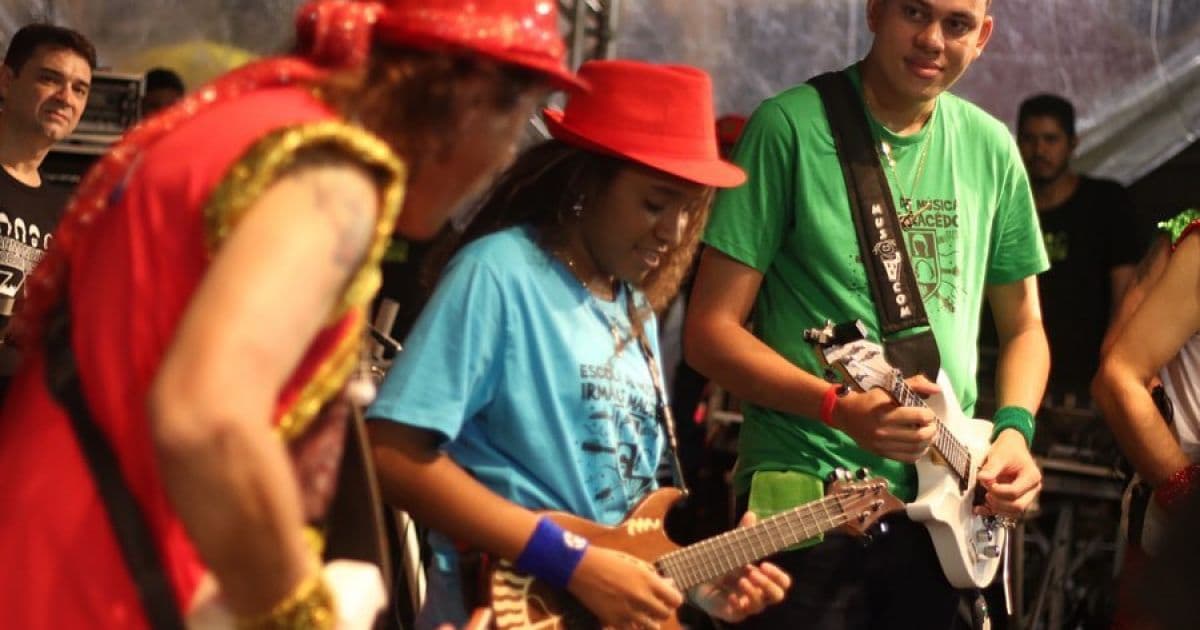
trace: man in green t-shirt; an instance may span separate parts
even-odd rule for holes
[[[935,422],[928,409],[897,406],[881,389],[834,398],[814,349],[802,338],[805,330],[825,323],[863,320],[873,340],[880,340],[880,329],[849,208],[848,194],[820,97],[810,85],[800,85],[763,102],[749,122],[733,158],[751,175],[748,184],[720,195],[710,223],[685,329],[685,350],[689,363],[745,401],[735,488],[756,512],[769,513],[817,498],[831,469],[866,467],[891,481],[893,494],[908,502],[916,496],[916,474],[912,463],[928,452]],[[965,413],[971,414],[976,400],[977,340],[982,303],[986,297],[997,325],[1001,348],[998,369],[994,441],[977,476],[987,492],[979,511],[1018,518],[1035,498],[1042,479],[1029,451],[1034,418],[1047,379],[1048,355],[1034,276],[1048,267],[1029,185],[1016,145],[1002,123],[947,91],[985,47],[993,27],[986,0],[867,0],[867,18],[875,39],[865,60],[846,70],[862,97],[901,221],[916,281],[940,350],[941,365]],[[942,573],[926,530],[901,515],[889,517],[892,531],[865,548],[839,535],[779,558],[796,580],[786,602],[752,621],[755,628],[950,627],[959,598]],[[939,387],[919,376],[908,381],[919,394],[935,394]],[[753,309],[753,334],[743,325]]]

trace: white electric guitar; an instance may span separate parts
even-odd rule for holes
[[[929,529],[940,564],[949,582],[959,588],[981,588],[991,583],[1001,563],[1007,541],[1007,530],[995,517],[974,515],[973,508],[982,502],[983,489],[977,486],[976,474],[990,446],[991,422],[965,417],[947,377],[940,371],[937,382],[942,392],[925,400],[908,386],[901,372],[889,364],[880,345],[867,340],[862,322],[806,331],[805,338],[816,345],[824,362],[842,377],[843,382],[863,392],[876,388],[884,390],[901,406],[930,408],[935,412],[937,428],[929,453],[916,462],[918,477],[918,496],[905,508],[910,518],[925,525]]]

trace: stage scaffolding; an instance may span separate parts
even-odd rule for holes
[[[616,40],[618,18],[620,11],[620,0],[558,0],[560,15],[565,24],[564,30],[569,51],[569,62],[572,68],[576,68],[586,60],[613,58],[616,53]]]

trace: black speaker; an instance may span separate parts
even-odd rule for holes
[[[140,118],[140,107],[144,89],[144,80],[142,74],[127,74],[104,71],[95,71],[93,75],[87,106],[75,131],[67,141],[74,142],[110,144],[117,138],[137,123]]]

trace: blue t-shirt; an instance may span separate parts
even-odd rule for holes
[[[527,508],[562,510],[605,524],[617,524],[637,501],[656,486],[655,475],[665,443],[655,416],[656,397],[649,368],[636,340],[631,339],[626,299],[645,307],[645,296],[622,289],[612,303],[595,298],[569,270],[538,245],[531,227],[514,227],[482,238],[464,248],[451,262],[431,300],[421,314],[367,415],[437,432],[448,455],[492,491]],[[652,314],[642,324],[657,362],[658,342]],[[613,325],[625,343],[617,353]]]

